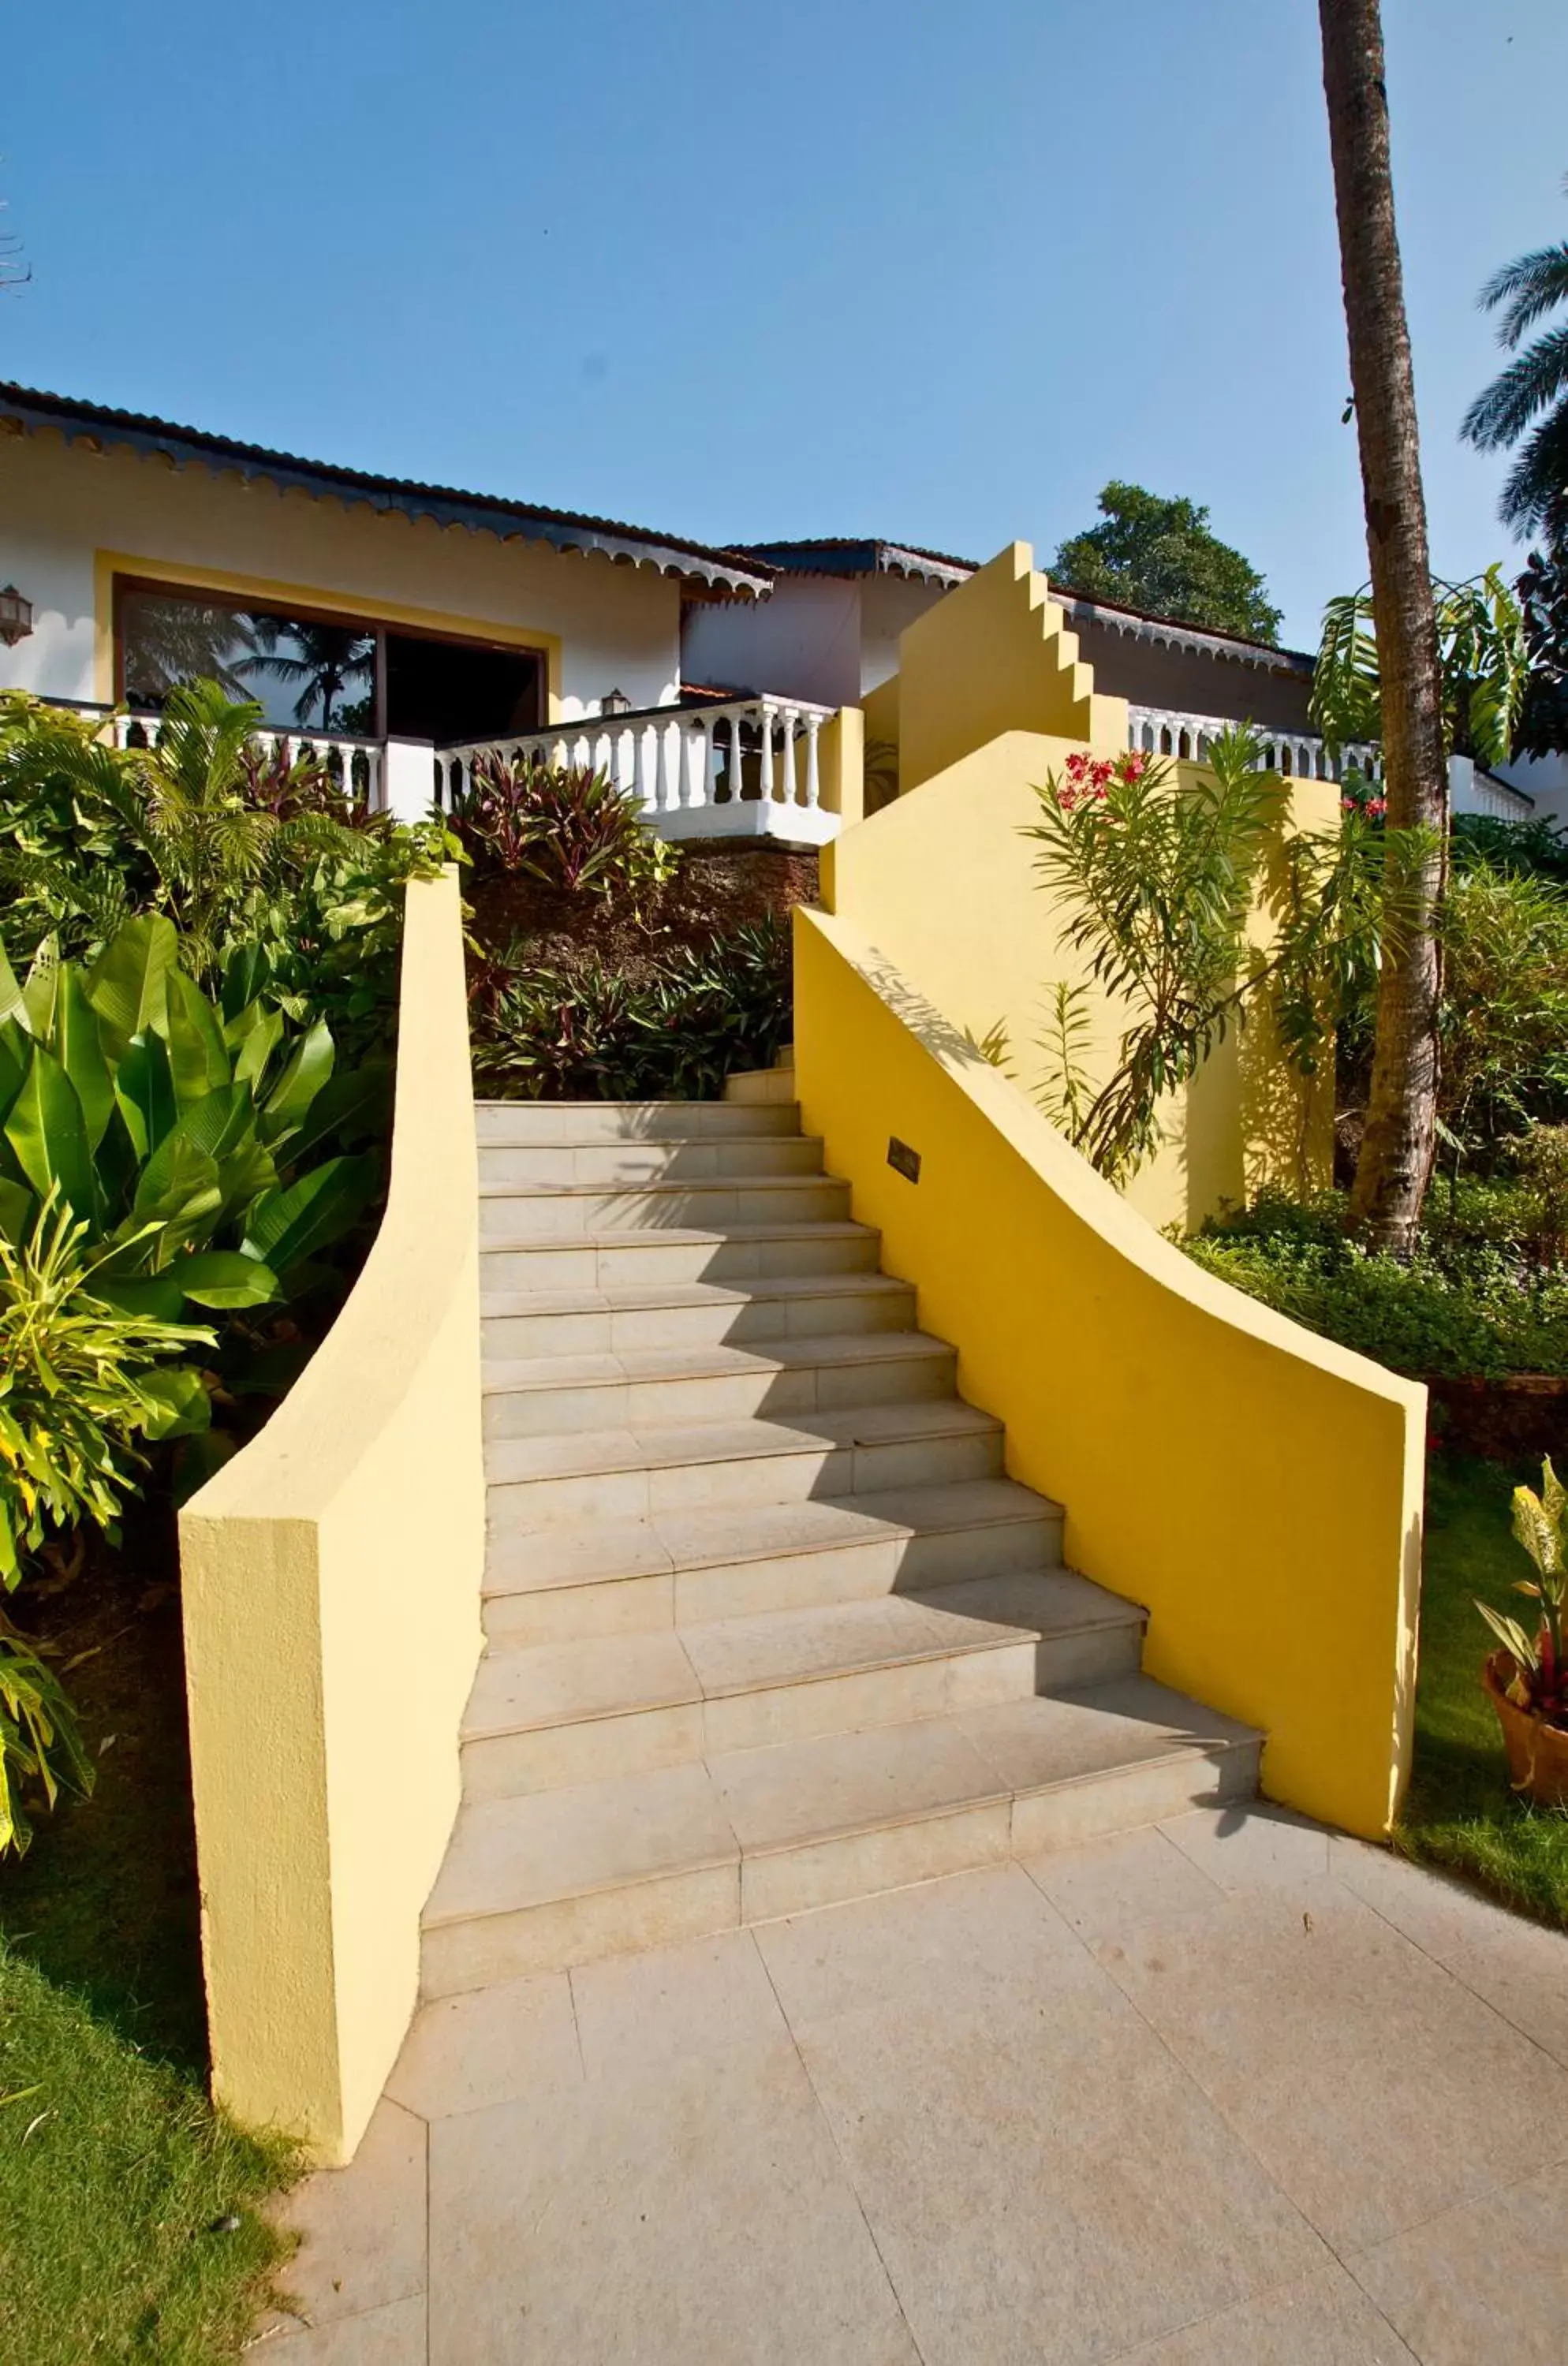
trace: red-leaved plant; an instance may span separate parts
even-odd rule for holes
[[[507,872],[517,871],[565,890],[611,896],[620,888],[635,893],[666,878],[674,862],[673,851],[646,828],[637,798],[620,788],[605,772],[584,766],[558,767],[487,753],[475,760],[469,783],[455,800],[453,820],[479,863]]]

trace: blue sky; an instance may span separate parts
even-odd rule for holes
[[[0,306],[0,375],[359,466],[603,513],[704,539],[874,533],[982,558],[1020,535],[1045,560],[1113,474],[1192,495],[1266,572],[1292,640],[1312,643],[1323,598],[1365,575],[1354,432],[1339,425],[1348,373],[1312,0],[273,0],[265,22],[204,0],[12,10],[0,107],[0,186],[35,277]],[[1500,468],[1457,445],[1461,411],[1495,364],[1474,290],[1511,254],[1568,234],[1568,10],[1560,0],[1384,0],[1400,207],[1436,566],[1460,575],[1511,550],[1494,515]]]

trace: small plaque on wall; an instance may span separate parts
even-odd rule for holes
[[[920,1154],[895,1135],[889,1139],[887,1160],[888,1165],[912,1183],[919,1183],[921,1163]]]

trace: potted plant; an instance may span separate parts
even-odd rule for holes
[[[1568,1665],[1564,1662],[1563,1618],[1568,1583],[1562,1527],[1568,1500],[1548,1457],[1543,1463],[1541,1495],[1521,1485],[1513,1495],[1513,1533],[1535,1564],[1536,1580],[1520,1582],[1516,1590],[1540,1604],[1540,1622],[1533,1638],[1519,1621],[1480,1601],[1475,1604],[1503,1647],[1490,1655],[1483,1665],[1483,1685],[1499,1718],[1514,1790],[1545,1805],[1568,1808]]]

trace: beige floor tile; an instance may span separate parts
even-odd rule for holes
[[[570,1987],[564,1972],[508,1982],[478,1992],[429,2002],[419,2010],[386,2089],[390,2098],[423,2118],[434,2118],[518,2099],[547,2084],[576,2084],[582,2075]]]
[[[1307,1878],[1293,1893],[1276,1885],[1233,1896],[1222,1910],[1143,1930],[1101,1946],[1099,1956],[1280,2185],[1338,2249],[1376,2242],[1494,2184],[1521,2160],[1540,2158],[1568,2124],[1568,2076],[1337,1883]]]
[[[1147,1828],[1026,1860],[1023,1868],[1087,1944],[1095,1945],[1189,1913],[1213,1910],[1225,1895],[1159,1828]]]
[[[423,2294],[310,2328],[290,2320],[277,2320],[277,2330],[264,2326],[248,2353],[258,2360],[282,2359],[288,2366],[427,2366],[426,2305]]]
[[[525,2359],[547,2366],[919,2366],[916,2353],[794,2048],[783,2038],[667,2063],[645,2078],[600,2077],[576,2091],[441,2122],[433,2132],[431,2366],[494,2366]]]
[[[448,1853],[426,1909],[426,1926],[473,1914],[513,1909],[689,1866],[733,1863],[739,1850],[730,1826],[704,1769],[694,1765],[533,1797],[471,1803],[461,1810]]]
[[[939,1981],[925,2003],[906,1998],[814,2023],[799,2036],[803,2056],[927,2366],[1063,2366],[1113,2358],[1135,2345],[1324,2263],[1324,2247],[1152,2034],[1085,1956],[1075,1977],[1021,1977],[976,2012],[963,1990],[955,2011]]]
[[[1336,2264],[1126,2353],[1115,2366],[1419,2366],[1419,2362],[1348,2273]]]
[[[1526,1920],[1438,1874],[1381,1850],[1335,1836],[1330,1862],[1337,1876],[1409,1938],[1564,2066],[1568,2067],[1568,1935]]]
[[[749,1932],[736,1931],[675,1946],[577,1968],[570,1976],[583,2059],[588,2077],[634,2076],[676,2057],[737,2044],[778,2039],[785,2027],[773,1989]]]
[[[825,2020],[874,2006],[941,2000],[955,2011],[966,2007],[981,2013],[997,1988],[1028,1979],[1045,1991],[1063,1980],[1093,1976],[1089,1959],[1057,1914],[1015,1865],[998,1865],[760,1926],[754,1938],[791,2026],[798,2032]]]
[[[708,1763],[716,1792],[745,1853],[768,1849],[1004,1795],[1005,1786],[950,1719],[715,1756]]]
[[[1568,2355],[1568,2165],[1560,2131],[1556,2160],[1522,2181],[1467,2203],[1348,2260],[1351,2270],[1425,2366],[1558,2366]],[[1494,2105],[1500,2120],[1509,2117],[1510,2102],[1500,2093]]]
[[[346,2168],[319,2171],[285,2196],[277,2210],[278,2221],[300,2236],[299,2247],[279,2275],[279,2285],[305,2320],[315,2327],[412,2297],[424,2290],[426,2278],[426,2127],[423,2120],[385,2098],[378,2105],[353,2163]]]
[[[1261,1800],[1213,1808],[1201,1808],[1167,1820],[1162,1829],[1183,1853],[1223,1888],[1243,1890],[1276,1884],[1289,1885],[1326,1875],[1329,1869],[1329,1836],[1325,1828]]]

